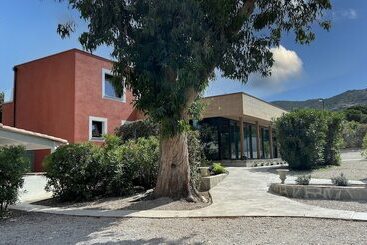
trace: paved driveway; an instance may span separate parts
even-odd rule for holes
[[[19,194],[19,198],[20,202],[28,202],[50,198],[52,195],[50,192],[46,192],[44,188],[45,188],[47,182],[47,178],[43,175],[28,175],[24,176],[24,185],[22,189],[20,190]]]
[[[294,201],[288,198],[268,193],[268,187],[270,183],[279,182],[278,176],[268,171],[269,167],[256,168],[230,167],[228,176],[218,185],[210,191],[213,200],[213,204],[205,208],[194,210],[184,210],[180,211],[168,210],[146,210],[142,211],[126,210],[91,210],[80,208],[53,208],[42,206],[32,205],[26,202],[19,204],[16,208],[23,210],[29,211],[86,216],[109,217],[135,217],[158,218],[187,217],[228,217],[251,216],[277,216],[310,217],[337,218],[346,219],[367,220],[367,213],[330,209],[313,206]],[[29,175],[28,183],[34,186],[39,182],[44,183],[45,179],[38,176],[33,178]],[[46,194],[38,187],[28,194],[30,196],[34,193],[35,197],[39,198]],[[311,183],[330,183],[330,180],[312,179]],[[295,177],[289,177],[285,182],[294,182]],[[359,181],[354,181],[350,183],[363,183]],[[28,200],[24,196],[21,200]]]

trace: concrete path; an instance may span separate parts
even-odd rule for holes
[[[91,210],[79,208],[52,208],[45,206],[33,205],[26,202],[20,203],[13,207],[18,210],[42,212],[48,213],[81,216],[106,217],[133,217],[156,218],[166,218],[179,217],[183,218],[192,217],[234,217],[257,216],[292,217],[307,217],[328,218],[352,220],[362,220],[367,221],[367,213],[336,210],[307,205],[284,197],[271,194],[267,192],[269,184],[273,182],[279,182],[278,175],[268,172],[268,168],[242,168],[228,168],[229,174],[221,183],[210,191],[213,200],[213,204],[205,208],[194,210],[175,211],[171,210],[146,210],[142,211],[126,210]],[[314,180],[314,183],[323,183],[328,182],[328,180]],[[287,182],[294,182],[291,177]]]

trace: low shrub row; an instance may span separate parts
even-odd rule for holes
[[[304,109],[302,110],[297,110],[286,114],[276,120],[277,137],[280,147],[280,152],[282,157],[289,165],[289,169],[300,170],[306,170],[328,165],[339,164],[340,158],[340,153],[343,116],[343,114],[326,111],[321,111],[309,109]]]
[[[23,186],[23,176],[26,172],[28,168],[29,162],[29,158],[26,157],[26,152],[24,147],[18,146],[7,146],[5,147],[0,147],[0,216],[6,211],[9,205],[13,204],[17,201],[18,195],[18,189]]]
[[[45,190],[53,191],[55,197],[62,201],[80,201],[89,200],[104,196],[122,196],[130,194],[138,190],[146,190],[155,187],[159,166],[159,141],[157,137],[145,134],[144,137],[136,137],[136,139],[124,138],[124,143],[119,137],[109,135],[105,137],[105,143],[101,146],[96,146],[90,143],[82,144],[72,144],[60,147],[45,160],[46,175],[49,179]],[[189,156],[192,182],[197,186],[199,184],[198,179],[197,169],[203,162],[201,147],[197,132],[191,130],[188,134]]]
[[[157,173],[158,163],[158,141],[156,137],[140,138],[136,141],[127,141],[123,145],[117,137],[107,135],[104,145],[101,147],[88,143],[82,144],[71,144],[60,147],[46,159],[45,163],[46,175],[48,179],[46,190],[53,191],[55,197],[62,201],[75,201],[90,200],[97,197],[104,196],[120,196],[132,193],[138,186],[142,189],[148,189],[153,187]]]

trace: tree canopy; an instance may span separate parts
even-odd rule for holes
[[[207,86],[209,80],[213,78],[215,69],[220,69],[225,77],[239,80],[245,84],[250,73],[259,73],[265,76],[269,75],[273,60],[270,47],[279,46],[283,32],[294,32],[295,41],[301,44],[308,44],[316,37],[311,28],[315,22],[325,29],[329,29],[330,23],[323,18],[323,11],[331,8],[330,0],[294,0],[290,1],[268,0],[147,0],[69,0],[69,5],[80,12],[80,17],[88,23],[88,30],[80,35],[79,39],[84,48],[92,52],[100,45],[112,46],[112,56],[116,61],[114,69],[116,77],[125,79],[136,98],[136,106],[162,125],[168,135],[175,135],[179,130],[188,108],[194,100]],[[69,22],[58,26],[58,33],[65,38],[75,26]],[[119,87],[121,79],[116,79],[115,86]]]

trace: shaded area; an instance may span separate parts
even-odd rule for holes
[[[0,221],[1,230],[0,235],[0,243],[11,244],[103,244],[159,244],[163,243],[174,244],[303,244],[361,244],[367,240],[367,222],[359,222],[335,220],[296,218],[275,218],[265,217],[261,218],[207,219],[148,219],[142,218],[134,219],[96,218],[41,214],[37,213],[17,213],[13,218]]]
[[[94,201],[82,202],[58,202],[57,199],[52,198],[32,203],[32,204],[48,206],[54,207],[71,208],[93,209],[98,210],[164,210],[192,210],[201,208],[209,206],[211,203],[211,199],[208,192],[201,193],[208,201],[207,203],[201,202],[193,203],[195,202],[188,202],[184,200],[174,200],[170,198],[165,198],[153,199],[152,194],[152,189],[150,191],[126,197],[103,198]]]

